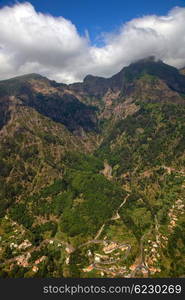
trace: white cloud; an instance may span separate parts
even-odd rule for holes
[[[29,3],[17,4],[11,7],[3,7],[0,11],[0,63],[1,67],[0,80],[27,73],[39,73],[57,81],[68,82],[72,82],[82,80],[87,74],[91,74],[108,77],[119,71],[124,66],[135,60],[148,56],[153,55],[174,66],[179,67],[185,66],[185,8],[175,8],[169,12],[168,16],[159,16],[153,15],[140,18],[134,19],[122,26],[117,33],[108,33],[103,36],[105,46],[99,47],[94,46],[89,39],[88,30],[84,36],[80,36],[75,26],[70,21],[62,17],[54,17],[36,12],[33,6]]]

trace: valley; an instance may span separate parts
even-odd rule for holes
[[[4,278],[55,277],[91,278],[96,277],[128,278],[139,277],[185,277],[185,271],[185,209],[185,73],[150,57],[131,64],[109,79],[89,75],[81,82],[68,85],[56,82],[36,74],[29,74],[0,82],[0,269],[0,276]]]

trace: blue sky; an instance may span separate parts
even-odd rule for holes
[[[98,43],[97,37],[103,32],[108,32],[117,30],[121,24],[135,18],[141,17],[145,15],[149,15],[153,14],[160,15],[166,15],[169,10],[176,6],[185,6],[185,0],[156,0],[152,1],[148,0],[32,0],[27,2],[32,3],[36,10],[44,13],[48,13],[57,16],[62,16],[72,21],[76,26],[79,32],[83,34],[85,30],[88,30],[91,40]],[[0,0],[1,6],[6,5],[10,5],[17,2],[23,3],[27,1],[21,0],[17,1],[11,0]]]
[[[145,0],[56,0],[32,0],[28,1],[0,0],[0,80],[30,73],[38,73],[60,82],[69,83],[82,80],[88,74],[105,77],[109,77],[120,71],[124,67],[135,61],[152,55],[170,65],[180,68],[185,66],[185,0],[157,0],[153,1]]]

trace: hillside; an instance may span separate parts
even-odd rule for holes
[[[185,236],[184,232],[185,218],[184,209],[185,197],[185,76],[183,72],[165,64],[161,61],[156,61],[153,56],[133,63],[109,79],[87,75],[83,82],[68,85],[55,82],[36,74],[30,74],[0,82],[0,222],[0,277],[181,277],[185,275]]]

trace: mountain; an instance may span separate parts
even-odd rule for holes
[[[4,97],[13,96],[17,96],[19,100],[23,105],[34,108],[37,111],[43,115],[48,117],[54,121],[64,124],[66,127],[72,131],[81,128],[85,130],[95,130],[95,113],[94,115],[95,107],[85,105],[78,100],[75,96],[70,93],[66,92],[66,86],[62,84],[58,85],[54,82],[47,79],[39,75],[33,74],[23,76],[9,80],[4,81],[0,82],[0,94]]]
[[[185,275],[184,265],[185,243],[184,227],[185,223],[184,207],[185,203],[185,79],[184,72],[151,57],[133,63],[110,78],[104,78],[87,75],[83,82],[68,85],[52,81],[38,74],[29,74],[0,82],[0,188],[0,271],[1,277],[158,277],[181,277]]]

